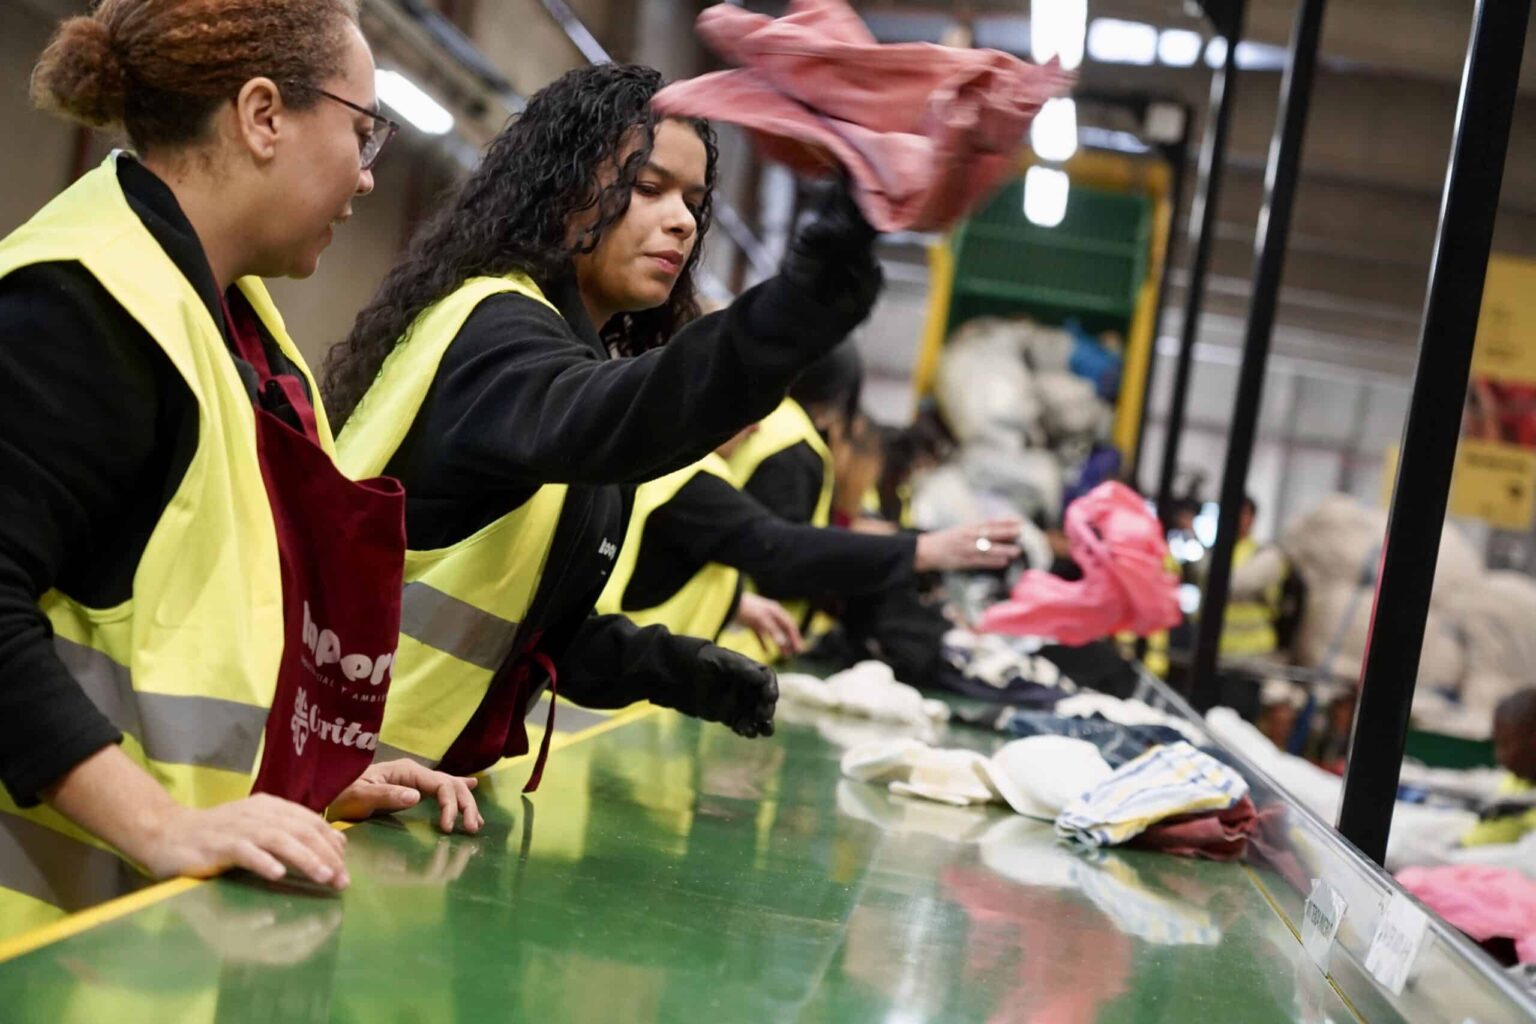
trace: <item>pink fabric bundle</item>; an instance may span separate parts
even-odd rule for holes
[[[1536,962],[1536,883],[1522,873],[1512,869],[1473,865],[1454,865],[1428,868],[1414,867],[1404,869],[1396,876],[1399,884],[1452,925],[1478,942],[1499,938],[1514,939],[1517,959],[1522,963]]]
[[[1220,861],[1237,860],[1245,854],[1248,839],[1259,828],[1259,818],[1250,797],[1244,796],[1239,802],[1223,810],[1170,817],[1149,827],[1130,841],[1129,846],[1155,850],[1173,855]]]
[[[881,46],[844,0],[792,0],[787,15],[775,20],[725,3],[706,9],[696,21],[703,42],[739,69],[713,73],[666,87],[652,101],[659,114],[720,120],[742,125],[753,134],[766,155],[805,175],[824,176],[838,163],[848,170],[860,208],[872,226],[882,231],[943,229],[1018,172],[1019,148],[1040,105],[1067,90],[1073,79],[1055,64],[1035,67],[1000,51],[952,48],[923,43]]]
[[[1176,577],[1165,569],[1168,552],[1160,524],[1134,490],[1116,481],[1105,482],[1072,503],[1065,513],[1065,528],[1073,557],[1083,571],[1083,580],[1072,582],[1039,570],[1026,571],[1015,586],[1010,600],[999,603],[983,614],[977,628],[981,631],[1054,638],[1067,645],[1078,645],[1125,631],[1142,635],[1171,627],[1180,621]]]

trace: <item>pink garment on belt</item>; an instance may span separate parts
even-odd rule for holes
[[[1159,521],[1147,509],[1143,499],[1126,485],[1110,480],[1068,505],[1064,525],[1073,557],[1083,571],[1082,581],[1068,581],[1038,569],[1025,572],[1013,589],[1010,599],[984,612],[977,627],[980,631],[1054,638],[1067,645],[1079,645],[1124,631],[1145,635],[1177,624],[1181,617],[1177,599],[1177,578],[1165,569],[1168,551]]]
[[[1399,884],[1455,927],[1480,943],[1495,938],[1513,938],[1519,963],[1536,962],[1536,883],[1522,873],[1512,869],[1473,865],[1453,865],[1427,868],[1419,867],[1404,868],[1396,877]]]
[[[1166,819],[1146,829],[1131,840],[1128,845],[1176,855],[1218,861],[1229,861],[1241,858],[1246,850],[1248,837],[1257,831],[1259,824],[1258,815],[1250,798],[1245,796],[1236,804],[1223,810],[1186,815]]]
[[[939,229],[950,225],[1018,171],[1020,149],[1032,119],[1045,101],[1066,91],[1073,79],[1055,63],[1036,67],[997,50],[951,48],[924,43],[880,45],[844,0],[791,0],[787,15],[776,20],[724,3],[702,11],[695,26],[706,45],[739,69],[709,74],[666,87],[652,101],[659,114],[727,121],[749,129],[766,155],[805,175],[824,176],[838,163],[848,170],[860,210],[879,231]]]

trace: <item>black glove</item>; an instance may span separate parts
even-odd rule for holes
[[[711,644],[706,644],[697,653],[690,678],[668,688],[669,692],[652,696],[652,701],[706,721],[720,722],[744,737],[772,736],[774,730],[773,720],[778,694],[776,677],[772,670],[747,657]]]
[[[788,248],[782,267],[782,274],[798,287],[814,295],[820,304],[837,310],[856,309],[866,312],[873,304],[883,282],[883,275],[872,248],[878,234],[865,219],[844,180],[838,179],[823,187],[811,218],[798,231]]]

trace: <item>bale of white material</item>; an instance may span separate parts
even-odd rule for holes
[[[1037,373],[1035,380],[1036,391],[1041,404],[1041,425],[1052,440],[1090,444],[1107,433],[1113,413],[1098,396],[1093,383],[1068,372]]]
[[[1335,676],[1347,679],[1359,677],[1369,637],[1373,594],[1349,582],[1334,581],[1309,586],[1306,602],[1296,636],[1295,655],[1299,664],[1315,668],[1326,668]],[[1440,613],[1432,607],[1427,618],[1424,643],[1421,649],[1418,683],[1422,686],[1458,687],[1466,670],[1464,653],[1453,629]],[[1378,642],[1392,642],[1390,638],[1380,637]]]
[[[1041,409],[1032,376],[1021,355],[1023,339],[1033,327],[1027,323],[994,318],[977,318],[962,325],[948,340],[935,379],[935,397],[947,424],[962,443],[986,437],[1012,434],[1033,439],[1039,438]]]
[[[972,487],[1000,496],[1027,518],[1056,522],[1060,518],[1064,484],[1061,466],[1053,452],[1043,449],[1008,451],[990,445],[974,444],[965,446],[958,458]]]
[[[1381,545],[1386,533],[1387,517],[1385,510],[1366,505],[1349,495],[1331,495],[1309,511],[1292,519],[1279,538],[1281,547],[1311,590],[1335,583],[1353,583],[1363,580],[1374,586]],[[1462,533],[1450,524],[1443,529],[1432,600],[1438,603],[1457,590],[1476,581],[1485,569],[1482,557]]]
[[[1022,348],[1029,367],[1037,374],[1068,373],[1071,359],[1076,343],[1072,333],[1060,328],[1031,324],[1031,330],[1022,335]]]
[[[1440,605],[1442,612],[1462,636],[1465,645],[1468,671],[1503,676],[1513,680],[1528,680],[1527,685],[1536,684],[1536,580],[1517,572],[1496,571],[1484,574],[1469,584],[1448,593]]]

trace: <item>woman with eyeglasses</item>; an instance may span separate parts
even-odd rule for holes
[[[846,336],[868,313],[882,280],[872,252],[875,234],[842,192],[796,237],[779,274],[740,295],[727,309],[701,317],[694,293],[715,178],[714,133],[702,122],[661,118],[649,106],[663,79],[649,67],[606,65],[575,70],[540,91],[495,141],[461,191],[420,234],[327,362],[326,387],[342,467],[358,477],[387,472],[406,484],[408,553],[399,662],[382,741],[449,772],[467,773],[530,750],[524,719],[544,690],[589,706],[616,707],[643,699],[756,736],[771,732],[778,689],[771,671],[706,641],[592,612],[622,544],[635,485],[691,464],[777,405],[798,372]],[[545,756],[541,749],[528,785],[537,786]]]
[[[124,130],[133,152],[115,152],[0,242],[0,783],[0,930],[13,931],[115,894],[132,875],[120,856],[152,876],[208,875],[237,866],[274,880],[290,872],[336,889],[347,885],[343,838],[321,814],[349,816],[414,805],[426,791],[442,803],[441,826],[480,825],[468,783],[406,763],[373,764],[396,645],[403,552],[403,495],[394,480],[349,481],[334,468],[330,432],[310,375],[260,280],[312,275],[334,229],[373,186],[371,167],[394,127],[376,112],[373,62],[350,0],[246,0],[211,11],[196,0],[104,0],[91,15],[64,21],[32,75],[34,102],[77,123]]]

